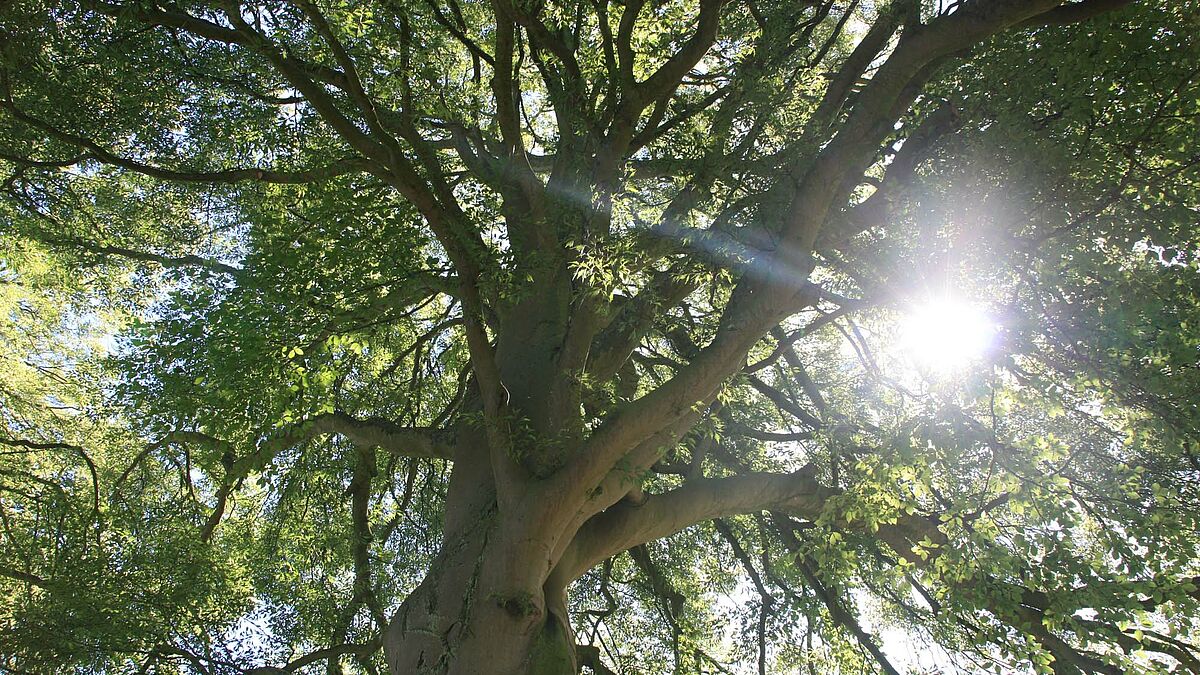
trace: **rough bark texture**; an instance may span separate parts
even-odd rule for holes
[[[457,465],[447,512],[457,515],[449,524],[444,546],[429,575],[404,602],[391,621],[383,646],[393,673],[541,673],[558,675],[577,672],[573,639],[566,610],[564,589],[544,589],[541,580],[548,574],[548,556],[542,566],[514,570],[513,561],[530,562],[529,549],[546,551],[545,544],[513,536],[499,520],[493,491],[479,490],[465,463]],[[488,464],[475,465],[487,471]]]

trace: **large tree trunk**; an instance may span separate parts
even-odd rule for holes
[[[424,580],[399,608],[389,626],[383,642],[389,668],[394,675],[421,674],[567,675],[578,672],[563,588],[545,588],[551,565],[549,546],[526,535],[513,535],[521,518],[500,516],[482,432],[470,430],[464,449],[456,459],[447,500],[445,531],[442,548]]]
[[[536,589],[525,594],[513,593],[511,584],[494,581],[508,565],[496,557],[504,554],[493,538],[499,530],[493,511],[481,513],[481,519],[461,537],[446,544],[429,574],[398,610],[389,627],[384,644],[390,670],[395,675],[423,673],[453,674],[492,673],[499,675],[564,675],[576,673],[573,638],[561,592]]]
[[[572,634],[562,613],[547,609],[552,603],[543,596],[505,602],[489,596],[477,585],[479,569],[468,563],[444,567],[432,573],[401,607],[390,625],[385,643],[390,671],[395,675],[425,673],[449,674],[544,675],[574,675],[577,671]]]

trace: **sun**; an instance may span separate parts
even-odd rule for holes
[[[993,318],[981,307],[956,298],[944,297],[928,299],[907,312],[899,327],[899,345],[903,353],[915,362],[918,367],[929,372],[942,375],[963,369],[986,354],[995,342],[998,326]]]

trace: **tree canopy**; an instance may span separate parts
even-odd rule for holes
[[[1200,673],[1200,3],[1165,0],[0,0],[0,670],[16,673],[597,673]]]

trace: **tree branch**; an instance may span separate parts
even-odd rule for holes
[[[453,430],[422,427],[404,427],[381,417],[359,418],[340,411],[316,416],[310,420],[312,425],[309,437],[321,434],[340,434],[361,448],[379,447],[398,456],[431,459],[452,459],[456,448],[455,442],[456,434]]]
[[[787,548],[797,556],[795,562],[796,566],[801,572],[809,586],[825,605],[831,618],[838,624],[847,629],[855,638],[872,656],[887,675],[899,675],[899,671],[891,664],[873,637],[864,630],[854,615],[837,596],[835,592],[825,586],[810,563],[802,554],[800,543],[789,527],[780,527],[778,530]]]
[[[46,589],[50,587],[51,583],[47,580],[36,575],[3,565],[0,565],[0,575],[41,588]]]
[[[223,516],[227,500],[240,481],[272,460],[279,452],[322,435],[340,434],[362,449],[378,447],[400,456],[440,459],[451,459],[455,449],[455,431],[418,427],[404,427],[382,418],[375,417],[363,419],[338,411],[318,415],[299,423],[260,443],[253,452],[238,457],[233,443],[204,433],[184,430],[171,432],[160,441],[157,446],[173,443],[193,443],[208,446],[222,453],[222,463],[226,469],[216,496],[216,505],[201,530],[201,540],[208,541]]]
[[[662,538],[697,523],[717,518],[766,510],[780,510],[798,513],[812,519],[818,518],[826,500],[838,492],[819,484],[813,477],[816,468],[810,466],[790,474],[757,473],[725,478],[688,481],[681,487],[659,495],[648,495],[639,507],[620,503],[588,520],[580,529],[570,547],[565,551],[559,564],[572,580],[605,558],[640,544]]]
[[[306,666],[319,661],[348,654],[364,656],[374,653],[380,648],[381,643],[377,638],[362,644],[346,643],[314,651],[294,659],[282,667],[262,666],[247,670],[244,675],[286,675],[300,670]]]
[[[1134,0],[1084,0],[1080,2],[1065,3],[1050,11],[1027,20],[1020,25],[1024,27],[1049,26],[1057,26],[1068,25],[1085,21],[1100,15],[1129,5]]]
[[[113,245],[99,244],[82,239],[64,235],[58,236],[43,232],[39,229],[26,232],[30,238],[52,247],[71,247],[103,257],[114,256],[142,262],[153,262],[165,268],[181,268],[198,267],[214,272],[236,276],[242,273],[242,269],[208,258],[192,254],[180,256],[170,256]],[[56,218],[38,208],[31,198],[12,189],[4,191],[11,196],[16,204],[38,219],[43,220],[58,231],[66,232],[69,228]]]
[[[16,119],[61,141],[88,150],[85,154],[63,161],[44,161],[24,159],[7,153],[0,158],[28,165],[42,167],[58,167],[71,166],[90,160],[122,168],[151,177],[174,182],[223,184],[250,181],[284,184],[302,184],[316,182],[367,169],[367,162],[360,158],[345,158],[320,167],[295,171],[284,171],[266,168],[241,168],[212,171],[189,171],[168,169],[119,156],[92,140],[61,130],[18,109],[7,91],[4,99],[0,103],[0,108],[7,110]]]

